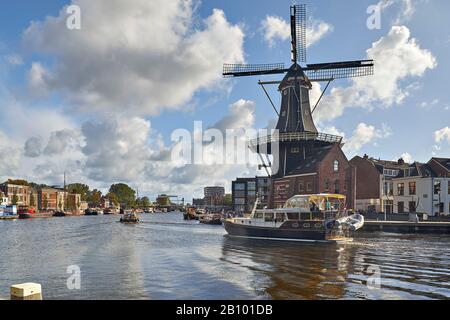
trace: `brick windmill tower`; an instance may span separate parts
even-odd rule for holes
[[[373,60],[363,60],[300,65],[306,61],[307,28],[306,5],[295,5],[290,7],[292,65],[286,69],[283,63],[269,64],[224,64],[223,77],[236,77],[281,74],[287,74],[281,81],[259,82],[279,117],[275,133],[249,142],[249,146],[254,152],[258,153],[262,162],[261,167],[265,168],[268,174],[272,179],[272,186],[269,198],[269,203],[272,207],[281,205],[289,197],[295,194],[308,193],[330,192],[343,193],[343,189],[351,189],[351,173],[341,171],[346,171],[339,163],[348,162],[341,149],[342,137],[318,132],[313,120],[313,114],[321,99],[331,82],[337,79],[357,77],[372,75],[374,66]],[[322,163],[330,160],[329,152],[336,153],[332,162],[334,175],[327,177],[317,177],[308,180],[292,179],[310,176],[319,175],[320,167]],[[314,81],[327,83],[325,89],[312,110],[309,94]],[[281,105],[279,109],[275,107],[264,86],[276,84],[281,95]],[[272,164],[268,155],[272,156]],[[338,178],[338,172],[342,177]]]

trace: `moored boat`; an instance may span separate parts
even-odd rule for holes
[[[85,211],[85,215],[88,216],[97,216],[98,214],[99,213],[95,210],[90,209],[86,209]]]
[[[199,222],[203,224],[216,225],[222,225],[222,216],[219,214],[207,214],[200,217]]]
[[[57,211],[51,216],[56,217],[65,217],[66,215],[67,214],[63,211]]]
[[[250,218],[236,218],[226,219],[224,222],[225,229],[230,236],[248,238],[291,241],[334,242],[343,242],[352,240],[351,233],[361,228],[364,224],[364,217],[358,214],[349,215],[345,208],[345,196],[336,194],[318,194],[314,195],[298,195],[293,197],[288,200],[283,208],[275,209],[266,209],[256,210],[257,202],[251,214]]]

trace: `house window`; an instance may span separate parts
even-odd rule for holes
[[[409,195],[416,195],[416,182],[409,182]]]
[[[291,153],[299,153],[299,148],[298,147],[295,147],[291,148]]]
[[[325,183],[325,191],[329,191],[329,179],[327,179]]]
[[[404,213],[404,202],[398,202],[397,207],[398,205],[398,212],[399,214]]]
[[[441,189],[441,182],[439,181],[435,181],[434,184],[434,194],[436,195],[440,193]]]
[[[339,170],[339,161],[335,160],[333,164],[333,170],[334,172],[338,172]]]
[[[336,180],[334,184],[335,193],[338,194],[340,193],[340,184],[338,180]]]
[[[303,183],[299,183],[299,192],[304,192],[304,187]]]
[[[414,201],[410,201],[409,204],[409,212],[412,213],[416,212],[416,202]]]
[[[312,191],[312,184],[313,183],[309,182],[307,184],[307,191],[310,192]]]
[[[404,183],[398,183],[397,187],[398,193],[399,196],[403,196],[404,194]]]

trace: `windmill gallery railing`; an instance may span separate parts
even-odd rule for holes
[[[333,143],[342,143],[343,138],[339,136],[323,133],[299,132],[287,132],[283,133],[277,133],[261,137],[256,138],[249,141],[249,147],[253,149],[259,146],[279,142],[287,142],[310,141],[317,141]]]

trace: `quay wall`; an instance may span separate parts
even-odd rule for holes
[[[411,222],[395,221],[365,221],[364,227],[360,230],[371,232],[378,231],[394,233],[411,233],[434,234],[441,234],[450,235],[450,222],[423,222],[415,223]]]

